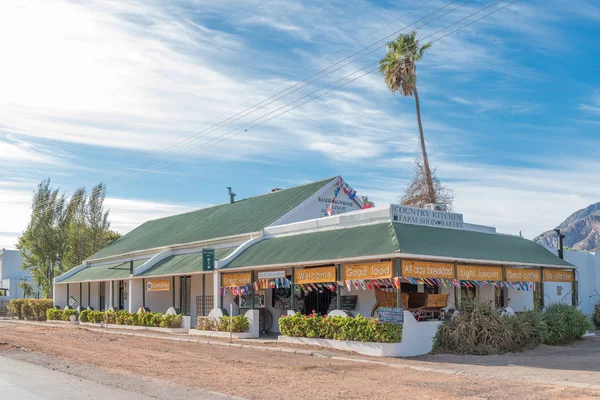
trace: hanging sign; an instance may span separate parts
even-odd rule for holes
[[[244,286],[247,284],[251,284],[252,282],[251,272],[244,273],[230,273],[222,274],[222,282],[221,286],[224,287],[240,286]]]
[[[213,271],[215,267],[215,250],[213,249],[208,249],[208,248],[202,250],[202,270],[205,271]]]
[[[171,280],[167,279],[151,279],[146,281],[146,290],[149,291],[167,291],[171,290]]]
[[[286,278],[286,272],[284,271],[265,271],[261,272],[258,272],[258,279],[271,279],[282,278]]]
[[[391,278],[393,272],[392,261],[387,261],[381,262],[359,264],[348,264],[343,266],[342,273],[342,280],[363,280],[382,279]]]
[[[573,282],[574,278],[572,270],[560,270],[548,269],[544,268],[544,282]]]
[[[454,264],[450,263],[426,261],[412,260],[402,260],[402,276],[416,278],[431,278],[454,279]]]
[[[502,272],[502,267],[490,266],[480,266],[458,265],[458,269],[457,272],[459,280],[491,281],[503,281]]]
[[[511,268],[506,268],[506,281],[515,282],[541,282],[541,273],[540,269],[533,269]]]
[[[336,281],[336,266],[325,267],[311,268],[295,270],[294,279],[294,284],[315,283],[328,282],[332,282]]]

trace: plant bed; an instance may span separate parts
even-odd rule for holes
[[[188,334],[193,335],[206,337],[225,338],[229,338],[230,332],[213,331],[193,329],[190,329]],[[230,336],[234,339],[249,339],[253,337],[251,332],[233,332]]]

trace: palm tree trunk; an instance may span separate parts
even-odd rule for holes
[[[426,183],[428,190],[428,202],[432,203],[436,203],[436,196],[433,183],[431,171],[429,165],[425,142],[421,118],[420,103],[417,89],[415,84],[414,91],[414,95],[416,107],[416,111],[418,123],[420,138],[420,144],[422,153],[425,176]]]

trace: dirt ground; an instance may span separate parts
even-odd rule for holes
[[[501,399],[600,398],[600,390],[595,390],[536,383],[519,379],[499,379],[488,373],[484,376],[466,376],[414,370],[401,364],[393,367],[274,352],[167,341],[163,340],[106,334],[68,326],[60,327],[37,326],[0,322],[0,354],[12,355],[21,348],[69,363],[73,369],[92,366],[108,372],[138,377],[155,378],[192,388],[199,388],[251,399],[282,399],[286,398],[305,399],[329,397],[353,399],[372,397],[433,399],[444,398]],[[435,365],[441,368],[438,361],[408,360],[408,363]],[[36,362],[32,356],[29,362]]]

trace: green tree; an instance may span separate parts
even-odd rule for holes
[[[416,36],[416,31],[406,34],[401,34],[393,41],[387,44],[387,54],[379,61],[379,71],[384,76],[385,82],[392,93],[400,92],[403,96],[407,97],[414,96],[415,101],[420,143],[423,161],[423,177],[425,182],[427,203],[437,203],[436,193],[428,158],[426,148],[421,117],[420,104],[417,86],[416,64],[423,56],[426,50],[431,47],[431,43],[421,45]]]
[[[64,193],[59,196],[59,189],[52,189],[49,178],[39,184],[32,201],[32,212],[29,224],[17,243],[23,257],[22,269],[30,271],[36,286],[41,287],[43,297],[52,297],[52,282],[55,277],[79,265],[87,258],[121,236],[117,232],[110,230],[109,211],[105,211],[103,206],[107,188],[101,183],[94,187],[90,195],[86,196],[85,187],[77,188],[67,203]]]

